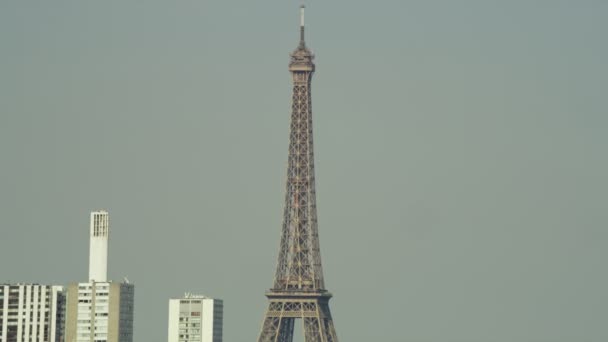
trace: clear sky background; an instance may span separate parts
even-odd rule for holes
[[[608,153],[608,66],[608,0],[518,0],[322,1],[308,1],[307,42],[317,55],[317,72],[312,82],[320,233],[326,284],[334,294],[331,307],[341,341],[482,342],[599,342],[608,341]],[[189,291],[225,300],[225,341],[256,341],[267,302],[263,292],[272,285],[282,216],[289,122],[291,81],[287,69],[288,55],[298,44],[298,4],[296,0],[242,1],[8,1],[0,1],[0,281],[67,284],[88,279],[88,211],[105,208],[110,212],[111,227],[109,273],[115,281],[127,276],[136,286],[135,341],[166,341],[168,300]]]

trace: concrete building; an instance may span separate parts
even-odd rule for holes
[[[73,283],[68,286],[67,299],[66,327],[65,332],[66,338],[65,342],[133,342],[134,290],[134,286],[126,281],[122,283],[107,281],[107,265],[109,230],[109,216],[107,211],[95,211],[90,214],[90,242],[89,265],[89,282]]]
[[[29,284],[0,284],[0,342],[63,342],[64,334],[65,295],[63,286]]]
[[[68,286],[66,336],[66,342],[133,342],[134,286],[128,283],[106,282],[90,282],[86,283],[71,284]]]
[[[169,300],[169,317],[168,342],[222,342],[223,336],[222,328],[223,324],[223,301],[218,299],[214,299],[203,296],[186,293],[183,298]]]

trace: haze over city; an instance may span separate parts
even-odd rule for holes
[[[605,265],[608,255],[608,183],[607,48],[608,2],[594,0],[484,1],[480,0],[382,1],[307,1],[306,44],[316,54],[312,85],[317,203],[325,285],[334,296],[329,304],[340,341],[485,342],[598,342],[608,340],[608,276]],[[76,2],[60,0],[46,3],[0,2],[0,282],[60,284],[87,280],[88,266],[89,213],[102,208],[111,213],[108,278],[135,284],[134,341],[166,341],[169,299],[191,292],[223,299],[225,341],[251,341],[257,339],[269,300],[263,294],[273,285],[284,206],[292,83],[288,69],[289,55],[299,44],[298,1],[128,1]]]

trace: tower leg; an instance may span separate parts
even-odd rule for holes
[[[293,342],[294,326],[296,319],[302,319],[304,338],[306,342],[338,342],[327,302],[327,300],[294,300],[293,298],[287,300],[271,301],[265,317],[260,336],[257,342]]]
[[[304,330],[305,340],[307,342],[322,342],[320,330],[319,321],[318,317],[308,317],[303,319]]]
[[[305,338],[306,342],[338,342],[337,338],[331,315],[329,315],[328,307],[326,307],[327,311],[326,312],[328,315],[321,313],[320,316],[314,317],[307,317],[303,318],[304,327],[305,331]]]
[[[324,320],[323,318],[323,322],[325,337],[325,341],[330,342],[338,342],[333,322],[334,321],[330,318],[325,318]]]
[[[278,334],[280,323],[280,317],[271,317],[267,316],[264,321],[261,333],[258,342],[275,342]]]
[[[293,342],[294,318],[282,317],[273,315],[272,308],[274,303],[272,303],[267,313],[262,327],[262,331],[258,340],[258,342]]]
[[[324,338],[323,341],[330,342],[336,342],[338,341],[333,322],[328,303],[326,302],[320,304],[321,318],[321,322],[322,330],[324,334]]]

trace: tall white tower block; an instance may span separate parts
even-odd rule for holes
[[[89,267],[89,282],[107,282],[107,262],[108,248],[109,226],[109,215],[107,211],[100,210],[102,211],[95,211],[90,213],[90,244]]]
[[[134,285],[129,283],[127,279],[122,283],[107,281],[107,267],[109,224],[109,216],[107,211],[93,211],[90,216],[90,242],[89,281],[81,283],[72,283],[68,286],[66,304],[65,342],[133,342],[134,294]],[[0,342],[11,342],[9,341],[0,340]]]

